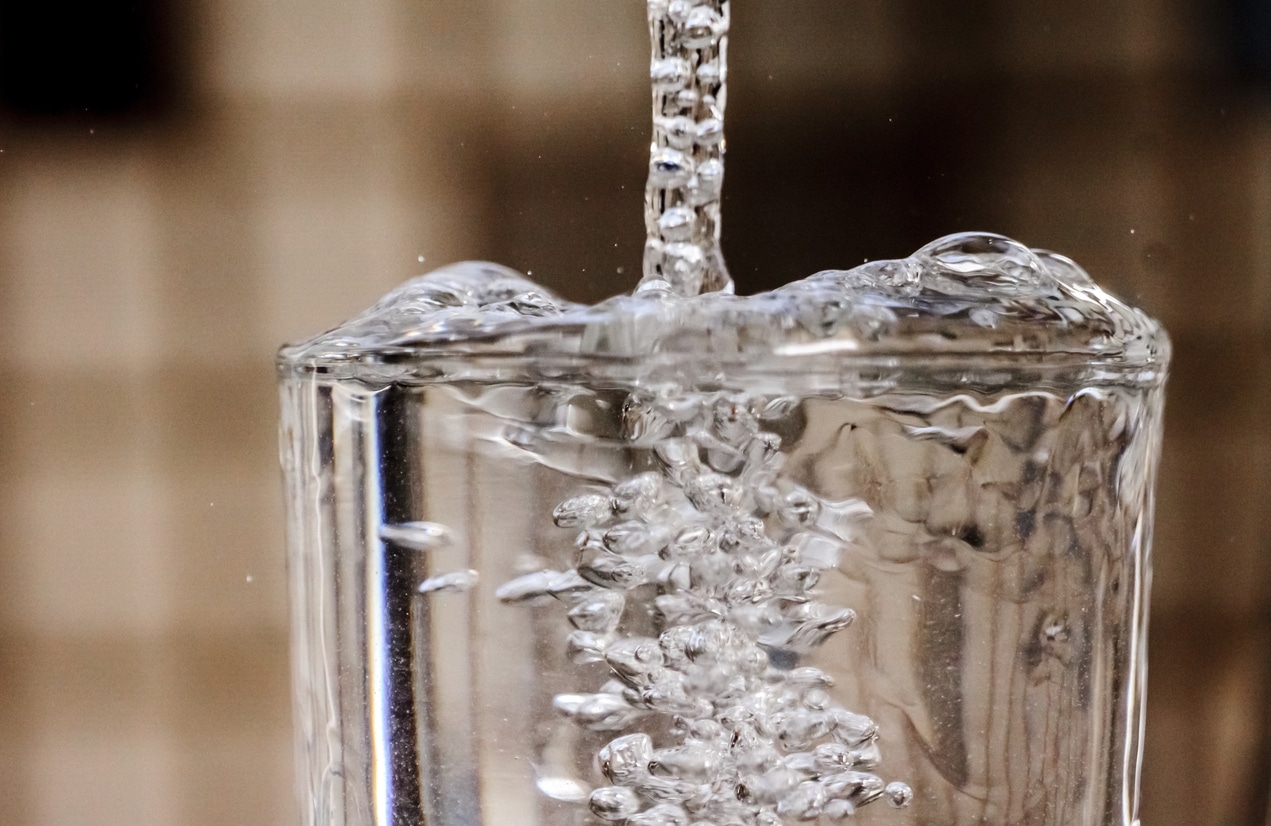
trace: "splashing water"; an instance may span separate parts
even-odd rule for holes
[[[840,821],[885,800],[901,823],[1131,824],[1135,819],[1147,541],[1168,341],[1156,323],[1102,292],[1073,261],[989,233],[948,236],[904,259],[821,273],[767,294],[736,297],[719,246],[730,3],[725,0],[648,0],[654,109],[643,276],[635,292],[589,308],[562,301],[515,272],[489,263],[458,264],[409,282],[342,327],[284,351],[284,457],[291,489],[298,735],[311,806],[308,823],[584,826],[757,826]]]
[[[728,28],[730,24],[730,0],[708,0],[699,4],[683,0],[648,0],[648,15],[653,52],[650,73],[653,96],[653,132],[645,211],[647,237],[640,291],[669,291],[688,297],[707,291],[731,291],[732,285],[720,248],[720,202],[724,172],[724,113],[726,102]]]

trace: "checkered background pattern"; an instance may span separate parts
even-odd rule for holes
[[[177,113],[150,124],[83,129],[0,123],[0,826],[217,826],[294,823],[282,525],[272,356],[280,344],[336,324],[406,277],[458,258],[487,258],[518,266],[574,299],[592,300],[633,285],[639,258],[647,100],[643,3],[631,0],[203,0],[186,11],[189,94]],[[1207,0],[987,1],[955,26],[924,0],[736,2],[725,241],[742,289],[770,286],[816,252],[804,237],[844,238],[870,257],[900,256],[945,231],[988,228],[1073,255],[1103,282],[1163,318],[1176,343],[1158,524],[1144,823],[1262,823],[1267,808],[1271,601],[1271,99],[1225,75],[1200,27]],[[898,178],[855,193],[852,175],[872,168],[879,152]]]

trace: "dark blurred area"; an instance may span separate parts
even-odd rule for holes
[[[272,355],[280,343],[332,326],[408,276],[463,257],[515,265],[572,299],[596,300],[637,281],[648,132],[647,41],[640,0],[202,0],[198,3],[0,0],[0,698],[0,824],[275,824],[293,821],[286,615]],[[762,290],[816,271],[906,254],[945,232],[988,229],[1075,257],[1102,283],[1164,320],[1176,346],[1158,510],[1143,817],[1145,824],[1267,824],[1271,769],[1271,121],[1271,2],[1262,0],[990,0],[949,4],[920,0],[738,0],[733,9],[724,244],[740,292]]]
[[[179,104],[177,76],[185,62],[176,45],[177,28],[167,4],[160,0],[48,0],[41,2],[6,0],[0,3],[0,103],[8,115],[36,119],[77,118],[84,121],[101,118],[140,119],[165,115]]]

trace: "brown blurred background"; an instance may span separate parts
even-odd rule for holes
[[[4,826],[293,823],[286,615],[272,361],[277,345],[334,324],[406,277],[458,258],[484,257],[519,267],[574,299],[594,299],[634,285],[642,239],[642,194],[648,130],[647,49],[642,0],[64,0],[41,3],[0,0],[0,823]],[[1254,0],[738,0],[734,9],[725,244],[740,291],[749,292],[827,268],[901,255],[950,230],[990,229],[1074,256],[1108,286],[1162,317],[1177,344],[1159,508],[1144,811],[1145,824],[1267,824],[1271,617],[1271,1]]]

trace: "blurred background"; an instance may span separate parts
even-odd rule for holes
[[[0,0],[0,823],[6,826],[294,823],[282,526],[272,355],[280,343],[331,327],[407,277],[460,258],[486,258],[518,267],[572,299],[591,300],[630,288],[637,281],[648,132],[647,43],[642,0]],[[724,246],[742,293],[872,258],[897,257],[948,231],[990,229],[1076,257],[1104,284],[1162,318],[1177,344],[1159,502],[1143,813],[1146,824],[1267,824],[1271,766],[1271,3],[1266,0],[801,0],[734,3]]]

